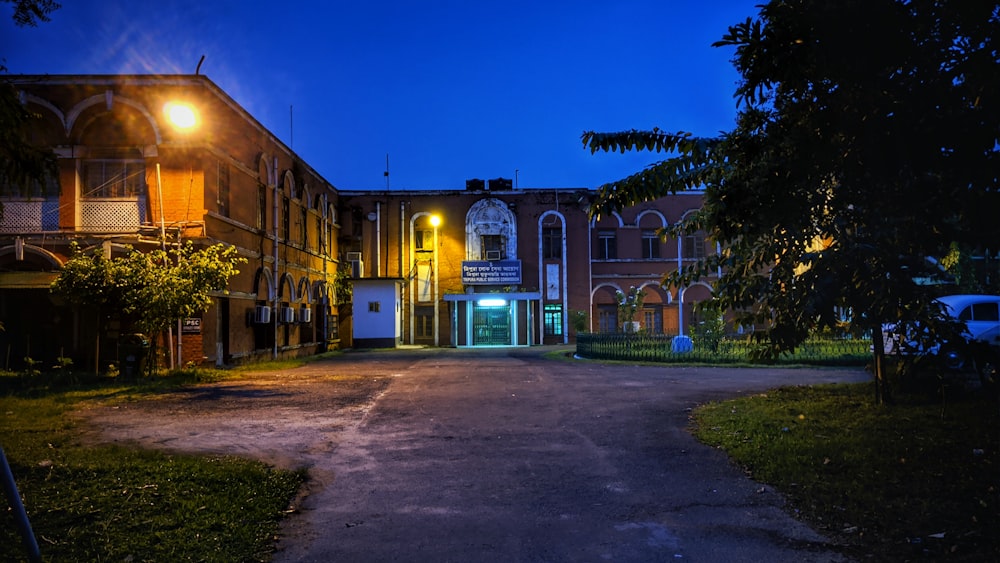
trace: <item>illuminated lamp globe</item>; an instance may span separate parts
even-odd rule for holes
[[[197,125],[197,117],[193,108],[186,104],[170,102],[165,107],[165,112],[167,117],[171,124],[180,129],[190,129]]]

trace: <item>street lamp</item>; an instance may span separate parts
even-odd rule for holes
[[[169,102],[164,105],[164,112],[169,122],[181,131],[189,130],[195,127],[198,123],[197,114],[192,106],[182,102]]]
[[[197,114],[193,106],[186,103],[170,101],[165,104],[163,110],[167,121],[176,129],[182,132],[187,132],[194,129],[198,124]],[[161,170],[160,162],[156,161],[157,196],[159,200],[160,216],[160,228],[161,248],[166,258],[165,211],[162,191]],[[175,361],[173,335],[172,329],[168,329],[168,349],[170,353],[170,366],[173,370],[181,362],[182,346],[181,334],[182,332],[181,319],[178,319],[177,328],[177,339],[176,362]],[[180,246],[180,237],[178,237],[178,249]]]
[[[435,348],[439,346],[440,339],[439,335],[440,331],[439,322],[439,275],[438,252],[438,229],[442,222],[440,215],[434,214],[429,218],[429,222],[433,229],[433,247],[432,260],[434,276],[434,317],[433,321],[434,341]]]

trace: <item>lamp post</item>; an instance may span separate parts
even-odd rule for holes
[[[164,105],[163,110],[167,120],[175,129],[183,133],[191,131],[198,125],[199,121],[196,111],[192,106],[184,102],[171,101]],[[165,221],[165,216],[161,176],[161,167],[158,161],[156,165],[157,195],[159,201],[161,250],[166,254]],[[170,365],[171,369],[178,367],[181,361],[182,342],[181,337],[182,330],[181,325],[181,319],[177,320],[177,341],[176,362],[175,358],[172,329],[168,328],[168,346]]]
[[[441,224],[441,217],[435,214],[430,217],[429,221],[433,229],[433,247],[432,260],[434,291],[433,297],[434,303],[434,316],[433,320],[434,346],[438,347],[440,342],[439,333],[439,281],[438,248],[438,229]]]

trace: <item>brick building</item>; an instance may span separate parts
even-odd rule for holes
[[[216,295],[213,308],[197,319],[188,319],[170,339],[176,363],[232,363],[256,357],[276,357],[315,353],[337,339],[337,319],[330,285],[337,266],[338,200],[332,185],[204,76],[115,75],[111,76],[10,76],[25,107],[39,116],[28,133],[34,144],[52,147],[58,157],[58,186],[23,197],[5,197],[0,225],[0,317],[5,327],[0,342],[12,369],[26,356],[47,362],[60,355],[72,357],[77,365],[107,365],[115,360],[118,340],[128,328],[113,312],[68,307],[52,300],[48,288],[70,255],[70,242],[118,255],[128,246],[141,249],[168,247],[191,241],[202,246],[222,242],[235,246],[246,260],[227,292]],[[178,107],[192,111],[197,123],[186,129],[172,123],[169,113]]]
[[[341,191],[342,221],[341,251],[354,263],[355,274],[364,278],[396,278],[402,281],[402,343],[465,346],[502,346],[568,343],[575,335],[572,318],[584,317],[586,330],[606,332],[622,331],[615,294],[635,287],[646,291],[644,306],[634,319],[650,333],[683,334],[692,320],[692,303],[709,297],[709,287],[702,283],[680,291],[662,287],[663,275],[714,250],[702,236],[662,241],[657,230],[675,223],[701,205],[700,193],[677,194],[593,222],[587,212],[596,192],[585,189],[513,189],[510,180],[468,180],[466,190],[436,191]]]
[[[47,363],[65,355],[81,366],[106,365],[116,360],[119,340],[130,328],[115,312],[68,306],[53,299],[48,288],[69,256],[71,243],[117,255],[129,246],[141,249],[169,247],[192,241],[201,247],[220,242],[234,246],[248,262],[202,317],[184,320],[169,337],[174,361],[223,365],[251,359],[305,355],[351,343],[351,310],[336,303],[335,280],[349,266],[355,278],[395,280],[393,284],[368,284],[393,292],[386,308],[374,297],[363,312],[395,315],[389,342],[453,346],[508,346],[572,342],[576,317],[591,331],[621,331],[614,294],[635,285],[648,293],[637,322],[651,333],[681,334],[692,321],[691,303],[708,297],[707,285],[671,291],[659,285],[664,273],[714,250],[700,237],[662,242],[655,233],[701,205],[700,193],[674,195],[592,222],[586,212],[596,192],[586,189],[514,189],[509,180],[470,180],[465,191],[339,191],[209,79],[200,75],[113,75],[9,76],[27,108],[39,116],[28,133],[33,143],[52,148],[58,157],[58,184],[23,197],[4,197],[0,232],[0,343],[9,369],[17,369],[25,356]],[[169,111],[177,106],[193,111],[197,125],[183,129],[172,122]],[[365,332],[366,341],[386,343],[386,339]]]

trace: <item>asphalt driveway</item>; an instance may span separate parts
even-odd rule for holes
[[[132,442],[173,450],[244,455],[285,467],[308,467],[310,478],[307,492],[283,527],[274,561],[709,561],[714,562],[845,561],[828,540],[788,514],[778,493],[751,480],[721,452],[696,442],[686,430],[691,408],[700,403],[785,385],[864,381],[870,378],[863,370],[758,368],[736,369],[626,366],[544,359],[545,348],[477,350],[434,349],[349,353],[290,371],[185,390],[167,399],[94,409],[86,413],[95,440]]]

